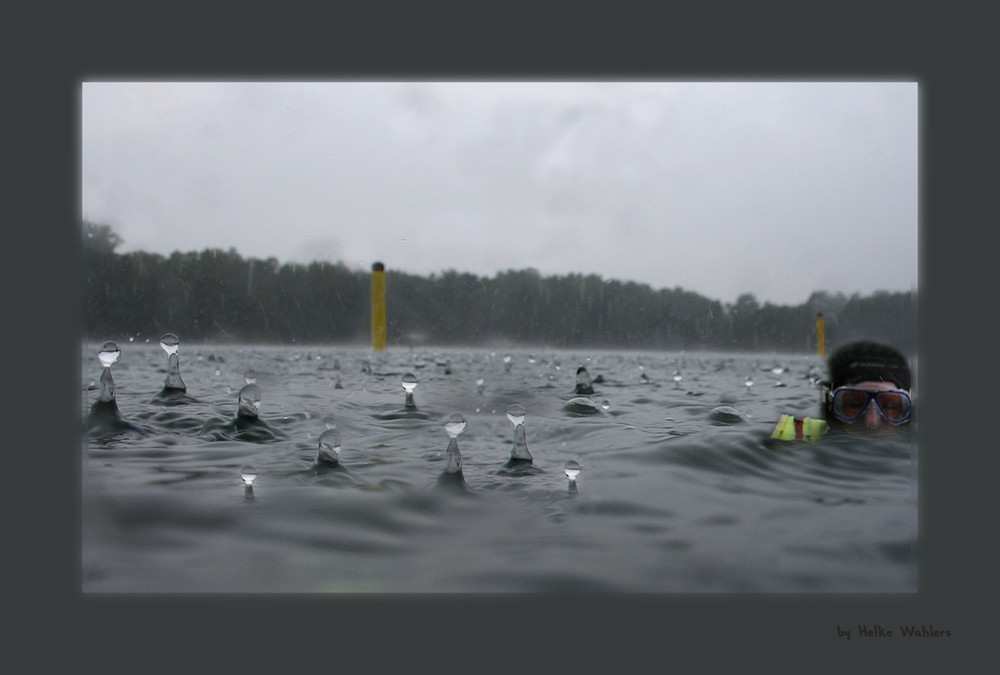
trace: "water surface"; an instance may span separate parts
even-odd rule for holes
[[[177,354],[186,396],[172,401],[160,396],[168,375],[168,358],[158,344],[121,342],[121,358],[111,366],[119,412],[136,430],[84,434],[82,446],[82,588],[88,592],[337,592],[362,593],[627,592],[631,593],[916,592],[917,565],[916,446],[911,434],[774,448],[763,442],[780,413],[817,413],[819,360],[803,355],[586,351],[582,350],[392,349],[376,354],[365,348],[180,345]],[[84,420],[99,394],[102,369],[95,344],[83,347],[81,413]],[[237,424],[239,398],[249,371],[260,395],[258,424]],[[510,466],[516,428],[506,412],[511,405],[524,406],[523,438],[532,461]],[[457,411],[467,423],[456,439],[461,480],[449,480],[449,442],[445,421]],[[332,425],[340,439],[337,466],[318,462],[321,435]],[[574,390],[580,365],[594,378],[593,394],[582,396]],[[407,407],[402,381],[414,374],[413,407]],[[249,491],[242,476],[249,466],[257,474]],[[575,461],[580,471],[572,482],[564,469]]]

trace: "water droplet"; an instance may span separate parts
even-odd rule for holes
[[[677,383],[679,383],[683,378],[681,374],[680,374],[678,370],[675,370],[673,374],[672,379]]]
[[[581,471],[580,464],[574,460],[570,460],[565,464],[564,471],[569,480],[574,483]]]
[[[336,427],[335,419],[334,415],[330,414],[324,418],[324,426],[326,430],[333,429]]]
[[[446,454],[446,461],[445,474],[460,474],[462,469],[462,457],[456,440],[453,436],[449,442]]]
[[[98,352],[98,358],[103,367],[108,368],[118,360],[121,354],[120,349],[116,343],[109,341],[104,343]]]
[[[112,374],[110,368],[106,367],[103,371],[100,379],[99,400],[103,402],[107,402],[115,400],[115,394],[116,390]]]
[[[160,339],[160,346],[166,353],[168,357],[177,353],[179,348],[179,339],[174,333],[164,333]]]
[[[259,409],[261,404],[261,389],[255,384],[247,384],[239,391],[239,414],[246,416],[256,417],[259,413]]]
[[[320,435],[318,443],[319,449],[318,459],[329,463],[339,463],[340,458],[341,438],[339,431],[333,428],[328,428]]]
[[[249,385],[251,384],[255,384],[257,379],[257,375],[254,368],[250,367],[251,368],[247,368],[244,374],[245,383]]]
[[[517,424],[514,429],[515,435],[515,440],[511,455],[511,460],[521,460],[532,461],[532,456],[527,447],[525,429],[523,424]]]
[[[257,477],[257,470],[251,465],[247,465],[241,468],[241,476],[245,485],[252,486]]]
[[[713,421],[724,424],[732,424],[742,422],[742,417],[738,411],[731,406],[726,405],[722,405],[714,408],[710,411],[709,416]]]
[[[565,409],[572,412],[586,414],[597,412],[597,405],[588,397],[582,396],[570,399],[565,405]]]
[[[604,410],[606,410],[610,409],[611,405],[608,399],[601,399],[600,404],[599,402],[600,407]]]
[[[407,394],[411,394],[415,389],[418,385],[417,378],[412,373],[408,373],[403,376],[402,381],[402,386],[404,390]]]
[[[446,420],[445,425],[446,432],[450,438],[455,439],[462,433],[465,431],[467,424],[466,418],[459,412],[452,412]]]
[[[507,408],[506,414],[508,418],[515,427],[524,423],[526,414],[524,407],[519,404],[513,404]]]

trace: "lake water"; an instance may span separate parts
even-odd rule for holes
[[[917,457],[915,433],[774,447],[763,442],[780,413],[817,414],[819,395],[814,376],[826,375],[818,358],[800,355],[503,349],[391,349],[375,353],[365,347],[180,345],[180,372],[191,400],[174,406],[155,400],[167,376],[167,357],[158,343],[120,342],[121,358],[111,367],[120,414],[143,432],[84,433],[82,447],[82,589],[86,592],[496,593],[513,592],[738,593],[917,592]],[[97,396],[102,370],[95,343],[81,350],[81,411],[84,421]],[[255,372],[261,425],[234,423],[248,368]],[[464,489],[457,489],[449,465],[447,417],[456,411],[466,418],[458,443]],[[523,437],[532,462],[507,467],[515,443],[515,426],[506,413],[511,405],[524,406]],[[331,423],[340,437],[339,466],[318,463],[320,437]],[[580,365],[597,381],[585,407],[571,404]],[[403,377],[411,372],[417,379],[412,408],[404,405]],[[249,491],[242,476],[248,466],[257,474]],[[569,461],[579,464],[575,482],[566,475]]]

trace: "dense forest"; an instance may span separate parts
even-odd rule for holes
[[[787,353],[816,352],[816,316],[822,313],[829,347],[862,338],[886,342],[910,354],[916,350],[916,294],[879,291],[868,297],[815,291],[802,306],[761,305],[752,293],[742,295],[730,305],[679,288],[657,289],[630,281],[607,280],[595,275],[542,276],[535,270],[509,270],[488,279],[452,270],[423,277],[393,271],[390,265],[386,271],[388,346],[447,345],[478,346],[504,345],[681,350],[772,351]],[[189,342],[336,344],[367,344],[370,334],[371,270],[353,270],[340,263],[281,264],[275,259],[243,259],[234,249],[171,253],[170,257],[145,252],[117,253],[122,241],[110,226],[85,222],[83,226],[84,338],[92,340],[112,340],[174,332]]]

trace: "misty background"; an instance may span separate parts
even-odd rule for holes
[[[910,292],[894,293],[880,291],[868,296],[816,292],[804,303],[792,306],[762,303],[752,294],[743,294],[733,303],[723,303],[680,288],[654,289],[648,285],[577,274],[543,276],[535,269],[508,270],[487,278],[452,270],[425,277],[386,269],[387,346],[414,347],[425,345],[564,347],[805,352],[817,353],[816,315],[823,313],[828,346],[862,338],[880,340],[910,353],[916,349],[916,295]],[[186,341],[224,343],[317,344],[367,344],[370,336],[371,272],[325,262],[281,263],[276,259],[244,258],[233,249],[175,252],[168,256],[144,252],[117,253],[122,240],[110,226],[84,223],[85,313],[86,336],[92,340],[156,341],[163,332],[176,332]]]
[[[399,291],[406,276],[429,278],[452,272],[486,280],[511,270],[534,270],[543,279],[574,275],[648,286],[652,293],[679,288],[724,306],[746,304],[748,295],[763,305],[802,307],[818,292],[842,297],[916,293],[918,284],[918,94],[916,82],[83,82],[80,90],[82,221],[111,227],[118,238],[118,254],[230,251],[243,260],[273,260],[276,266],[324,263],[365,275],[374,261],[385,262],[397,291],[390,315],[402,321]]]

